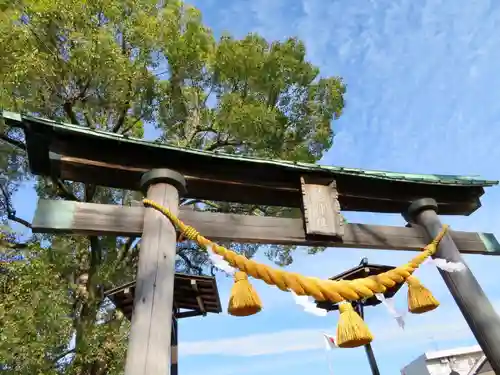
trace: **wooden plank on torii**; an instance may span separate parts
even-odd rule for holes
[[[313,235],[336,237],[341,240],[344,233],[343,218],[340,212],[340,206],[338,198],[338,194],[335,180],[327,180],[327,183],[321,183],[316,179],[312,179],[308,176],[301,176],[301,187],[303,203],[303,211],[305,228],[308,235],[315,236]]]
[[[198,212],[180,207],[179,218],[187,224],[192,226],[207,238],[215,241],[229,240],[240,243],[277,244],[307,246],[316,246],[416,251],[428,244],[428,238],[420,228],[357,224],[344,224],[344,232],[342,238],[324,236],[320,238],[306,235],[302,218],[266,217],[218,213]],[[33,232],[88,235],[141,236],[143,229],[144,207],[96,204],[69,201],[39,200],[33,221]],[[493,234],[485,233],[450,231],[451,236],[461,253],[496,255],[500,254],[500,245]]]

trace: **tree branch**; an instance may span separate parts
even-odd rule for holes
[[[133,123],[124,129],[122,129],[124,130],[120,133],[125,135],[126,133],[134,128],[134,126],[142,120],[142,116],[138,118],[133,122]]]
[[[92,278],[95,274],[99,265],[100,265],[102,258],[102,253],[101,242],[100,242],[98,237],[96,236],[89,236],[90,243],[91,247],[91,258],[90,262],[89,283],[92,283]],[[91,288],[95,286],[93,285],[89,285],[89,291],[90,289]]]
[[[113,133],[118,133],[124,124],[125,122],[126,116],[130,107],[130,101],[131,103],[130,96],[131,91],[132,87],[131,80],[130,78],[128,81],[128,87],[127,98],[123,106],[122,110],[118,119],[112,130]]]
[[[116,123],[112,129],[112,132],[118,133],[124,124],[125,122],[126,116],[130,107],[131,102],[132,86],[132,78],[130,75],[127,81],[127,89],[125,103],[124,103],[120,114]],[[130,57],[130,52],[126,42],[124,33],[122,30],[122,54],[126,56],[126,57]]]
[[[13,139],[9,137],[5,134],[0,134],[0,139],[5,142],[11,145],[12,146],[17,148],[23,151],[26,151],[26,145],[21,141]]]
[[[186,207],[187,206],[193,206],[199,203],[205,204],[206,205],[215,209],[220,209],[220,206],[213,202],[204,200],[203,200],[194,199],[189,201],[183,202],[182,206]]]
[[[85,202],[90,203],[93,199],[97,191],[97,186],[92,184],[86,184],[85,187],[85,196],[84,198]]]
[[[23,219],[19,217],[14,214],[9,213],[8,212],[7,217],[10,221],[12,221],[16,222],[31,229],[32,227],[31,223],[30,223],[26,220]],[[18,248],[17,246],[16,248]]]
[[[7,214],[7,218],[8,220],[16,222],[25,226],[31,229],[32,227],[31,223],[21,218],[16,216],[16,212],[12,205],[9,194],[8,193],[6,189],[3,185],[0,185],[0,189],[4,198]]]
[[[17,250],[21,250],[25,249],[29,247],[30,243],[26,242],[22,243],[11,242],[5,239],[1,238],[0,239],[0,247],[8,248],[10,249]]]
[[[215,142],[211,145],[206,148],[206,151],[215,151],[216,149],[228,146],[240,146],[244,145],[244,142],[242,141],[231,141],[225,140],[227,141],[217,141]]]
[[[88,90],[92,81],[92,75],[90,75],[87,80],[83,88],[81,88],[80,92],[77,97],[76,100],[80,100],[85,101],[88,99],[89,95],[87,95]],[[78,82],[78,85],[80,85],[80,82]]]
[[[73,109],[73,101],[66,101],[63,105],[64,110],[66,114],[69,118],[72,124],[77,125],[79,125],[79,122]]]
[[[58,193],[61,197],[62,198],[73,201],[80,201],[73,192],[71,192],[69,188],[61,179],[53,178],[52,177],[52,182],[55,184],[57,189],[58,189]]]
[[[85,112],[84,115],[85,121],[87,125],[90,129],[95,129],[95,125],[93,120],[88,112]]]
[[[137,260],[140,250],[140,245],[141,241],[137,241],[134,246],[132,246],[128,252],[124,256],[125,264],[128,266],[134,266],[134,261]]]
[[[126,254],[129,254],[131,251],[134,245],[134,242],[138,237],[134,236],[130,237],[129,237],[126,242],[123,246],[121,250],[119,250],[118,259],[119,261],[123,261],[125,258]],[[137,243],[135,244],[136,246],[137,244]]]
[[[73,353],[75,352],[75,348],[73,348],[61,354],[52,360],[53,363],[55,364],[68,355]]]
[[[193,264],[186,254],[183,253],[180,249],[177,253],[178,256],[186,263],[189,268],[197,271],[199,275],[201,275],[203,274],[203,270],[201,266],[197,266]]]
[[[217,133],[217,131],[211,127],[203,127],[199,125],[194,129],[194,130],[191,136],[187,142],[186,146],[189,147],[194,147],[191,145],[196,136],[200,133],[206,132],[204,133],[206,133],[210,132]]]

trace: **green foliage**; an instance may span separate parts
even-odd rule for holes
[[[57,359],[65,353],[71,337],[72,327],[72,322],[69,317],[71,309],[70,299],[66,291],[66,285],[57,271],[46,258],[43,250],[36,245],[30,245],[28,249],[21,252],[16,252],[16,258],[21,254],[24,259],[12,260],[12,249],[0,249],[0,258],[11,260],[2,264],[0,276],[0,296],[1,300],[0,307],[0,361],[3,374],[56,374]]]
[[[306,60],[305,45],[295,38],[270,43],[254,33],[238,41],[227,34],[218,41],[203,23],[198,10],[179,1],[164,1],[160,7],[157,1],[101,0],[0,0],[0,108],[33,114],[92,128],[143,138],[146,125],[156,127],[159,142],[212,151],[314,162],[332,145],[331,122],[342,114],[345,87],[339,77],[320,77],[318,69]],[[27,241],[2,227],[0,241],[0,370],[7,374],[113,375],[122,373],[128,323],[103,297],[103,291],[132,279],[136,271],[140,243],[136,239],[35,235]],[[0,212],[2,223],[30,224],[17,214],[11,199],[22,181],[31,178],[27,171],[22,132],[0,124]],[[36,187],[39,197],[103,203],[129,204],[132,199],[138,199],[137,193],[38,177]],[[293,216],[301,214],[296,210],[210,202],[185,201],[196,209],[245,214]],[[184,242],[178,250],[177,269],[182,272],[209,273],[213,271],[205,253]],[[292,262],[293,246],[271,246],[265,253],[278,264],[287,265]],[[258,249],[256,245],[226,244],[251,258]]]
[[[173,77],[161,85],[164,94],[160,112],[160,126],[164,131],[163,141],[177,145],[272,158],[312,162],[320,158],[323,151],[332,145],[331,120],[341,115],[345,87],[339,78],[318,78],[318,70],[305,60],[305,46],[294,38],[281,42],[269,43],[257,35],[251,34],[239,41],[225,35],[218,43],[210,38],[206,29],[198,28],[199,39],[203,41],[202,48],[198,50],[176,48],[173,53],[165,51]],[[178,35],[180,43],[192,43],[193,36]]]

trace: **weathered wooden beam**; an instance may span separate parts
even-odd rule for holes
[[[211,200],[222,200],[231,202],[292,207],[300,207],[300,193],[298,182],[293,187],[288,183],[274,183],[268,184],[264,181],[259,180],[251,184],[242,182],[228,177],[223,179],[212,176],[193,176],[185,173],[188,190],[188,198]],[[62,179],[90,183],[123,189],[138,190],[137,182],[142,174],[148,170],[146,168],[85,159],[77,157],[61,155],[51,152],[49,156],[51,167],[55,174]]]
[[[277,169],[269,169],[261,163],[247,165],[243,169],[241,165],[234,166],[209,163],[199,164],[184,158],[184,154],[183,161],[176,170],[183,174],[187,182],[187,198],[287,207],[301,207],[300,174],[296,171]],[[335,177],[339,191],[339,201],[343,211],[362,211],[367,212],[400,213],[407,209],[410,203],[424,194],[434,197],[438,202],[441,213],[449,215],[468,215],[480,207],[479,197],[484,193],[482,188],[442,186],[435,186],[423,184],[385,181],[372,178],[364,179],[357,176],[337,175]],[[96,160],[80,156],[78,150],[80,146],[77,141],[71,148],[49,153],[48,160],[51,175],[63,179],[122,189],[139,190],[138,183],[141,175],[149,169],[148,164],[152,161],[161,165],[174,161],[155,155],[139,162],[143,155],[137,149],[134,153],[134,162],[123,163],[124,150],[113,152],[106,150],[107,156]],[[43,169],[37,170],[34,165],[31,172],[42,174],[47,173]],[[315,177],[332,178],[331,174],[324,172]],[[86,145],[80,150],[83,155],[89,154]],[[41,144],[37,139],[35,145]]]
[[[302,219],[281,218],[198,212],[180,209],[179,215],[180,219],[192,226],[209,239],[216,241],[221,240],[229,240],[240,243],[285,244],[305,246],[315,246],[399,250],[418,250],[427,244],[428,240],[423,230],[413,228],[357,224],[345,224],[344,235],[341,241],[335,238],[312,239],[305,235]],[[142,235],[144,208],[113,205],[105,205],[67,201],[39,200],[32,226],[34,232],[92,235]],[[450,232],[461,253],[482,254],[500,254],[500,245],[492,233]]]
[[[338,199],[338,195],[335,180],[327,184],[320,184],[307,178],[307,176],[301,176],[301,188],[303,200],[303,211],[306,231],[307,235],[321,235],[342,238],[344,232],[343,223],[343,219],[340,212],[340,205]]]

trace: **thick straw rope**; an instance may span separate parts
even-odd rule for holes
[[[255,278],[262,280],[268,284],[273,285],[284,291],[292,291],[299,295],[305,295],[313,297],[316,301],[330,301],[336,303],[348,300],[352,301],[371,297],[376,293],[383,293],[388,289],[399,283],[405,282],[422,263],[436,252],[438,244],[447,231],[448,226],[444,225],[441,231],[432,242],[428,245],[416,256],[407,263],[389,271],[373,276],[352,280],[342,280],[336,281],[319,279],[277,269],[256,262],[214,243],[201,235],[192,227],[185,224],[166,208],[149,199],[144,199],[143,204],[148,207],[154,208],[163,214],[178,228],[185,238],[196,242],[203,247],[211,246],[213,251],[224,258],[230,265]],[[244,274],[238,277],[245,277]]]

